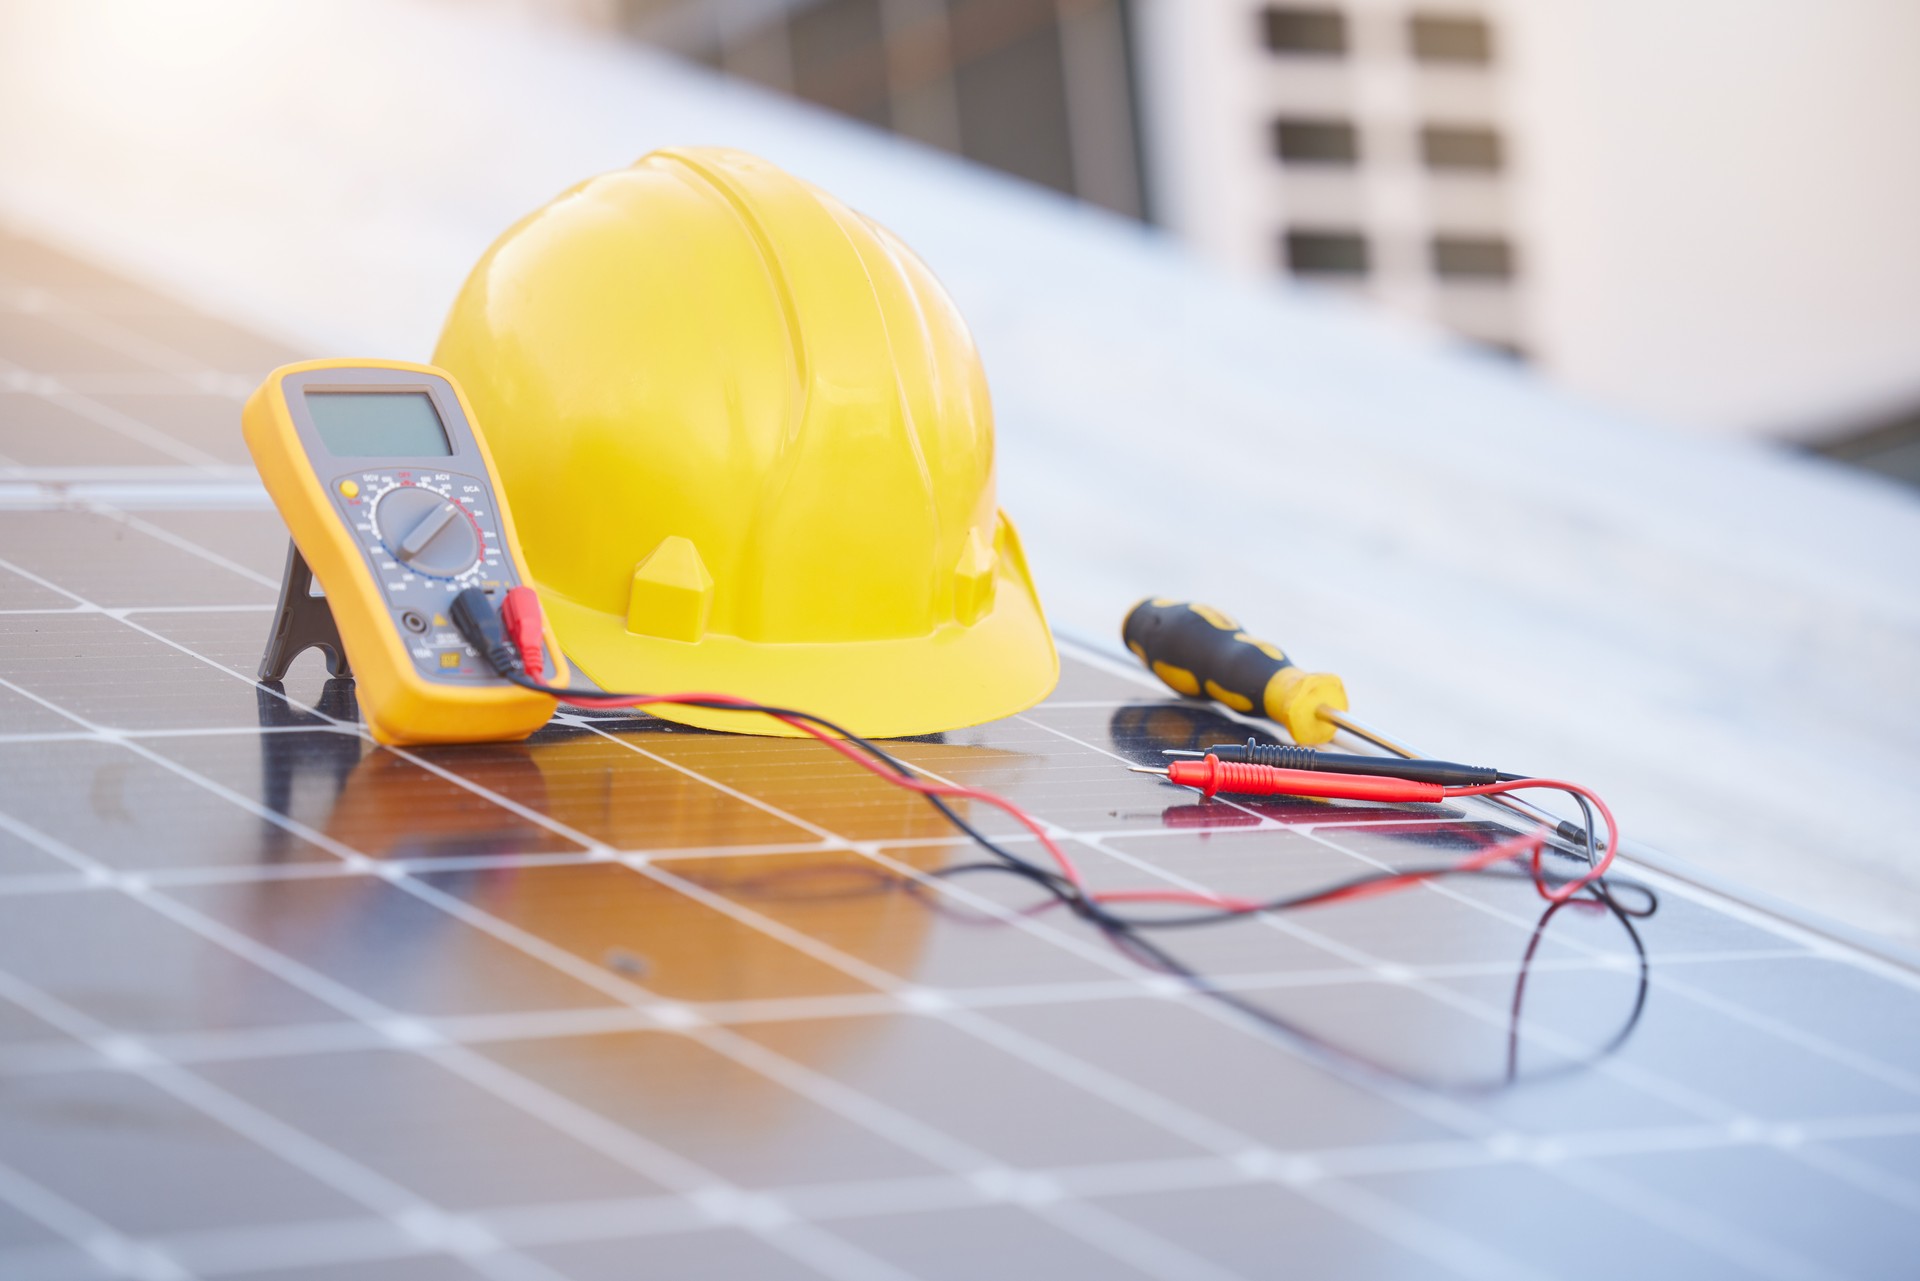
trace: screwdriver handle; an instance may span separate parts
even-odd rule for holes
[[[1344,712],[1348,706],[1344,685],[1337,675],[1301,671],[1277,645],[1246,634],[1232,618],[1208,605],[1151,597],[1135,605],[1124,619],[1122,637],[1128,648],[1169,687],[1188,697],[1209,697],[1241,713],[1255,712],[1281,724],[1297,744],[1312,745],[1331,740],[1335,725],[1317,714],[1321,707]]]

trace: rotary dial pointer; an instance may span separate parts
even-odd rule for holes
[[[374,514],[374,522],[381,538],[397,560],[420,573],[453,578],[475,565],[482,550],[472,522],[456,504],[436,492],[417,486],[401,486],[382,496]]]

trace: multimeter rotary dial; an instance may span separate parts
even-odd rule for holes
[[[456,577],[474,566],[481,556],[481,539],[472,517],[448,497],[423,487],[403,484],[381,495],[372,517],[383,544],[399,563],[416,572],[441,577]]]

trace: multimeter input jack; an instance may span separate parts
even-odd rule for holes
[[[429,624],[426,618],[417,611],[409,609],[400,614],[401,625],[409,631],[418,634],[424,634],[428,629]]]

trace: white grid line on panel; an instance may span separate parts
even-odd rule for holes
[[[86,504],[85,509],[133,529],[167,545],[276,592],[282,587],[280,579],[269,577],[141,517],[106,503],[95,502]],[[273,609],[274,605],[240,605],[238,608]],[[225,609],[235,606],[221,606]]]
[[[172,457],[189,467],[222,473],[231,471],[232,465],[102,402],[76,387],[73,380],[33,374],[0,357],[0,377],[11,392],[30,394],[77,415],[126,439]],[[89,388],[104,394],[113,394],[123,389],[110,384]],[[136,383],[129,391],[145,390]]]
[[[112,1274],[142,1281],[190,1281],[190,1276],[162,1249],[124,1235],[90,1213],[5,1163],[0,1161],[0,1199],[75,1246]]]
[[[234,1132],[326,1186],[382,1216],[407,1233],[449,1248],[484,1274],[505,1281],[563,1281],[530,1260],[517,1260],[499,1249],[478,1225],[444,1212],[417,1195],[323,1143],[182,1068],[151,1054],[139,1039],[121,1035],[64,1002],[0,970],[0,995],[94,1048],[105,1065],[132,1074]]]

